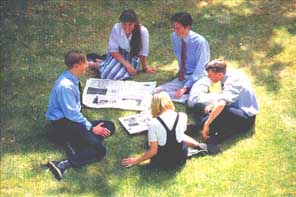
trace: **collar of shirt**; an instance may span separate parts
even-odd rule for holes
[[[118,38],[120,43],[121,48],[122,48],[129,52],[130,50],[130,44],[129,44],[132,37],[132,32],[129,36],[128,38],[125,33],[121,22],[118,29],[119,31],[120,37]]]
[[[64,75],[76,85],[78,85],[80,80],[79,78],[74,75],[68,70],[66,70],[64,74]]]
[[[193,32],[190,30],[187,36],[184,38],[183,39],[185,43],[188,43],[192,36]],[[181,40],[182,42],[182,37]]]

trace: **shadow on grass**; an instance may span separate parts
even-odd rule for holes
[[[203,7],[195,7],[200,1],[187,1],[182,5],[177,1],[144,1],[144,5],[150,9],[144,8],[142,2],[134,1],[102,1],[96,2],[47,1],[42,4],[35,5],[33,1],[1,1],[1,46],[6,46],[1,48],[1,92],[0,96],[1,108],[1,159],[8,155],[13,156],[17,154],[26,156],[35,153],[46,153],[50,157],[55,157],[55,153],[63,152],[63,149],[52,145],[46,139],[43,127],[45,123],[44,114],[50,89],[62,69],[62,58],[69,48],[78,48],[83,51],[105,51],[110,31],[122,10],[126,8],[134,8],[139,11],[140,18],[144,25],[148,27],[150,34],[150,51],[149,62],[153,65],[158,66],[158,73],[152,75],[140,73],[134,80],[146,81],[156,80],[160,84],[174,77],[177,68],[168,68],[174,63],[175,59],[171,48],[170,35],[172,31],[170,20],[171,15],[177,11],[186,10],[192,14],[194,23],[191,29],[206,37],[210,43],[212,59],[222,56],[229,60],[238,62],[240,68],[247,68],[255,79],[256,84],[263,86],[272,93],[277,93],[281,87],[281,78],[280,73],[290,64],[290,60],[274,62],[273,58],[283,52],[285,46],[281,43],[273,43],[274,31],[283,28],[291,35],[296,35],[296,28],[295,17],[288,17],[287,13],[296,8],[293,1],[246,1],[231,7],[210,1]],[[88,194],[114,196],[118,187],[116,179],[123,179],[127,177],[129,172],[120,167],[120,158],[143,152],[144,136],[129,136],[124,132],[117,120],[127,113],[121,110],[112,109],[96,110],[87,109],[83,112],[91,119],[112,119],[116,122],[117,132],[111,139],[104,142],[108,150],[108,157],[104,160],[78,170],[72,170],[67,173],[60,189],[49,188],[46,194],[65,193],[76,195]],[[160,184],[168,185],[180,171],[152,171],[141,168],[131,172],[132,176],[139,171],[141,182],[151,187],[159,187]],[[251,132],[223,143],[223,149],[228,149],[241,140],[252,137]],[[33,165],[33,176],[41,172],[37,165]],[[92,43],[100,43],[100,47]],[[19,166],[13,166],[16,170]],[[238,12],[248,12],[248,14]],[[46,160],[51,158],[42,158]]]

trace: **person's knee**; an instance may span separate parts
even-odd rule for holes
[[[194,107],[196,103],[194,99],[189,97],[187,103],[187,104],[189,108],[193,108]]]
[[[104,158],[107,153],[107,151],[105,147],[103,146],[97,146],[97,151],[99,159],[100,159]]]

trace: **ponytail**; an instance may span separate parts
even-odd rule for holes
[[[140,51],[142,47],[141,33],[141,29],[139,28],[141,28],[139,23],[138,21],[135,25],[132,35],[132,37],[130,43],[131,50],[130,52],[131,56],[138,56]]]

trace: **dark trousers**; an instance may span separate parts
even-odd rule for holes
[[[243,110],[239,109],[233,107],[225,106],[221,113],[217,116],[215,120],[211,123],[210,128],[210,137],[207,141],[208,143],[217,144],[228,138],[240,133],[245,133],[251,129],[254,124],[256,116],[248,116]],[[208,119],[209,115],[204,113],[205,105],[201,104],[197,104],[195,107],[195,111],[197,114],[197,125],[202,129],[203,126],[206,120]]]
[[[55,138],[58,143],[63,144],[69,143],[75,150],[73,154],[68,154],[68,158],[73,167],[80,167],[91,162],[102,159],[106,154],[106,149],[102,142],[103,141],[103,137],[94,134],[93,132],[89,131],[83,126],[76,122],[64,118],[59,120],[51,122],[53,126],[52,134],[51,135]],[[100,123],[104,123],[102,126],[110,130],[112,136],[115,131],[115,126],[113,122],[109,121],[100,120],[91,122],[94,127]]]
[[[168,149],[168,147],[166,147],[167,143],[165,146],[159,146],[158,144],[158,152],[155,156],[151,158],[150,165],[150,167],[158,168],[163,169],[171,169],[180,167],[185,164],[186,164],[187,155],[188,151],[188,147],[183,143],[181,143],[179,147],[176,149],[177,148],[172,149]]]

